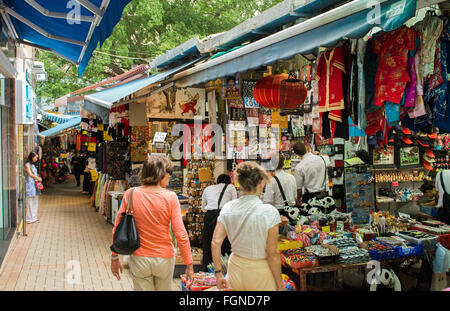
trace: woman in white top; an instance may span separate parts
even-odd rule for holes
[[[204,219],[204,223],[202,235],[203,239],[203,246],[202,269],[204,272],[208,271],[207,266],[212,262],[211,247],[211,243],[218,216],[222,207],[227,203],[233,200],[237,199],[237,192],[235,187],[231,183],[231,179],[227,174],[222,174],[217,179],[217,184],[205,188],[202,197],[202,209],[206,214]],[[222,255],[230,254],[231,246],[227,238],[222,245]]]
[[[253,162],[242,162],[236,169],[236,177],[243,191],[243,197],[226,204],[221,211],[216,226],[211,247],[217,282],[219,290],[248,291],[267,291],[284,290],[281,272],[281,264],[280,255],[277,247],[280,216],[276,208],[271,205],[263,203],[260,198],[264,186],[268,179],[267,173],[257,164]],[[223,275],[221,265],[221,246],[226,236],[231,243],[232,251],[228,264],[227,279]]]

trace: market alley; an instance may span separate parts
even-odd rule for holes
[[[71,290],[87,291],[92,290],[113,290],[117,291],[133,289],[132,283],[128,269],[124,269],[123,280],[119,281],[110,273],[110,256],[109,247],[111,243],[111,235],[112,225],[106,222],[94,209],[89,206],[89,198],[81,193],[81,189],[76,187],[73,179],[63,184],[55,184],[49,187],[40,198],[39,211],[39,223],[29,224],[26,229],[28,236],[19,236],[14,245],[0,277],[0,290],[52,291]]]

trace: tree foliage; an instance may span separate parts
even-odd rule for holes
[[[148,63],[154,58],[196,36],[203,38],[209,35],[226,31],[240,23],[273,6],[283,0],[140,0],[133,0],[125,9],[121,20],[116,26],[112,35],[107,39],[102,47],[96,50],[82,78],[78,78],[77,69],[74,65],[51,53],[41,50],[37,51],[37,59],[44,62],[48,76],[48,82],[39,82],[35,93],[44,102],[52,102],[57,98],[76,90],[129,70],[135,65]]]

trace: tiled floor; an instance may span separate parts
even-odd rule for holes
[[[63,184],[53,185],[40,197],[39,212],[40,222],[27,225],[27,236],[19,236],[13,247],[0,278],[0,290],[21,291],[63,291],[67,290],[86,291],[100,291],[109,290],[113,291],[134,290],[128,268],[124,270],[122,280],[118,281],[110,272],[109,247],[111,243],[111,234],[112,226],[89,205],[89,199],[87,195],[83,195],[73,182],[73,181]],[[179,280],[174,280],[174,290],[178,289]]]

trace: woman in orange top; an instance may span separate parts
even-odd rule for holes
[[[166,189],[173,169],[173,164],[167,159],[161,156],[149,156],[140,173],[140,178],[143,186],[135,188],[133,195],[133,205],[134,217],[140,240],[141,247],[132,254],[129,263],[130,270],[134,285],[134,289],[140,291],[168,291],[172,290],[173,275],[175,266],[175,252],[170,233],[170,225],[175,236],[181,255],[186,266],[187,277],[193,278],[193,264],[189,239],[182,220],[180,205],[176,194]],[[120,281],[123,270],[118,254],[112,253],[111,271]],[[124,196],[118,215],[122,215],[126,211],[130,190],[128,190]],[[113,236],[116,229],[122,218],[118,216],[113,231]]]

